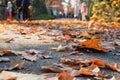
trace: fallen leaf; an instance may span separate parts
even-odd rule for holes
[[[80,75],[79,70],[73,70],[69,73],[75,77],[81,76]]]
[[[70,37],[72,36],[66,35],[64,37],[67,42],[74,42],[74,38]]]
[[[20,73],[7,71],[2,71],[0,74],[0,80],[6,80],[12,78],[10,79],[14,78],[12,79],[14,80],[15,77],[16,79],[17,80],[47,80],[42,78],[38,75],[32,74],[26,74],[22,73],[18,72]]]
[[[9,77],[11,78],[7,78],[6,80],[18,80],[14,77]]]
[[[110,66],[108,65],[107,64],[107,68],[112,70],[115,71],[120,72],[120,70],[117,65],[117,63],[114,63],[114,64]]]
[[[114,41],[116,45],[120,46],[120,40],[117,39],[115,40]]]
[[[68,73],[67,72],[63,72],[58,75],[58,80],[74,80],[74,77]]]
[[[104,62],[98,59],[93,59],[95,60],[91,60],[92,64],[94,64],[100,67],[106,68],[106,65],[108,65]]]
[[[24,60],[20,61],[22,60],[18,61],[11,61],[10,64],[10,68],[7,70],[19,69],[25,68],[25,61]]]
[[[55,41],[61,42],[65,39],[61,36],[58,36],[53,39]]]
[[[55,64],[53,64],[49,66],[42,66],[41,68],[46,72],[54,72],[59,73],[65,71],[69,72],[72,71],[72,68],[63,66],[64,65]]]
[[[22,52],[22,57],[27,60],[33,61],[37,61],[38,57],[36,53],[28,53],[24,52],[23,54]]]
[[[41,69],[42,69],[46,72],[51,72],[49,71],[54,72],[59,72],[57,73],[62,72],[61,68],[57,66],[53,65],[50,66],[42,66]]]
[[[79,71],[80,74],[86,76],[93,76],[93,73],[87,68],[81,68]]]
[[[42,43],[49,43],[53,41],[47,40],[42,40]]]
[[[59,79],[57,77],[58,73],[44,73],[40,74],[40,77],[48,80],[50,80],[52,77],[52,80],[54,76],[55,78],[56,76],[57,80]]]
[[[2,50],[1,53],[2,51],[3,55],[5,55],[16,56],[16,54],[10,50]]]
[[[69,31],[70,27],[66,27],[63,31],[63,35],[69,35]]]
[[[10,61],[10,59],[5,57],[0,57],[0,62],[5,62]]]
[[[73,52],[66,54],[63,56],[75,55],[83,55],[83,53],[79,53],[79,51],[73,51]]]
[[[104,48],[99,45],[101,42],[101,40],[99,39],[92,39],[94,40],[89,40],[82,42],[79,44],[77,45],[81,48],[85,48],[94,49],[100,51],[104,51],[108,50],[108,48]]]
[[[11,43],[9,42],[15,40],[12,38],[5,38],[3,40],[7,43]]]
[[[96,76],[99,71],[100,73],[100,70],[98,66],[93,63],[89,66],[90,70],[92,70],[92,71]]]
[[[51,49],[59,52],[60,51],[66,51],[70,50],[70,48],[66,46],[59,45],[58,47],[51,48]]]

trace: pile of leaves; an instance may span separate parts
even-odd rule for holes
[[[117,68],[117,64],[109,65],[102,61],[98,59],[88,60],[84,60],[74,59],[76,58],[69,59],[61,58],[60,61],[64,64],[55,64],[48,66],[42,66],[42,69],[46,70],[44,71],[49,71],[53,72],[57,73],[55,72],[59,73],[58,78],[58,80],[68,80],[69,77],[71,79],[69,80],[73,80],[78,77],[79,78],[81,76],[93,77],[94,79],[99,80],[115,80],[115,78],[116,77],[112,76],[104,71],[100,70],[104,68],[107,69],[109,69],[115,71],[120,72],[120,69]]]
[[[57,47],[53,47],[48,50],[55,50],[56,54],[58,52],[71,52],[62,56],[65,57],[78,54],[78,55],[82,55],[85,53],[79,53],[82,52],[91,52],[93,53],[94,51],[101,52],[110,52],[108,51],[120,52],[116,49],[120,47],[120,23],[112,22],[113,23],[97,22],[91,21],[87,22],[68,20],[62,20],[64,21],[58,20],[51,20],[21,21],[19,22],[15,20],[11,21],[7,20],[9,21],[1,21],[0,24],[0,39],[6,44],[11,44],[16,43],[17,39],[22,39],[27,41],[27,43],[33,41],[31,42],[37,41],[37,44],[42,43],[40,44],[60,43],[67,43],[63,46],[64,45],[58,45]],[[69,77],[69,80],[79,79],[79,77],[89,76],[95,79],[102,80],[115,80],[115,77],[109,74],[104,71],[101,70],[104,69],[109,69],[113,71],[120,72],[120,70],[117,66],[117,63],[114,63],[113,65],[105,63],[99,59],[83,60],[81,60],[73,58],[71,59],[61,58],[60,61],[63,64],[55,64],[48,66],[40,66],[41,68],[42,69],[48,73],[48,71],[57,73],[53,76],[52,77],[51,79],[49,76],[44,76],[46,80],[68,80]],[[1,49],[0,54],[0,62],[10,62],[10,66],[8,67],[0,68],[0,71],[7,70],[12,71],[10,70],[21,69],[26,69],[25,65],[26,65],[25,61],[27,60],[32,62],[36,62],[39,59],[49,59],[54,58],[44,50],[37,50],[33,49],[20,51],[17,51],[5,49]],[[20,57],[21,61],[13,61],[6,56],[15,56]],[[12,35],[7,32],[10,32],[10,30],[13,36],[9,36],[7,35]],[[17,80],[17,78],[13,76],[13,80]],[[116,54],[114,55],[118,55],[120,54]],[[97,55],[102,55],[100,54],[99,54]],[[9,77],[8,80],[10,80]]]

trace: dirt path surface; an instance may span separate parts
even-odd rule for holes
[[[29,33],[29,29],[30,31],[31,29],[29,26],[27,27],[26,31],[21,34],[22,33],[17,32],[17,29],[15,28],[10,28],[6,30],[2,33],[0,35],[0,50],[13,50],[17,52],[21,52],[26,50],[30,50],[33,49],[42,51],[46,55],[52,56],[53,57],[52,59],[48,59],[40,58],[36,61],[33,62],[28,60],[25,60],[26,67],[23,69],[17,70],[19,69],[11,70],[17,72],[27,73],[40,74],[45,72],[41,69],[41,66],[47,66],[56,63],[61,65],[60,58],[71,58],[87,60],[99,59],[107,63],[108,64],[117,63],[119,68],[120,66],[120,46],[115,47],[115,50],[106,52],[107,53],[99,52],[92,52],[80,51],[79,53],[83,54],[81,55],[75,55],[65,56],[63,55],[67,54],[71,52],[71,50],[61,52],[52,50],[50,50],[54,47],[58,47],[59,45],[66,46],[75,44],[79,44],[77,43],[63,41],[61,42],[57,42],[53,41],[53,40],[57,34],[58,35],[62,35],[63,29],[65,29],[66,24],[62,27],[59,27],[59,28],[54,24],[50,25],[53,26],[53,29],[49,29],[48,26],[49,24],[44,25],[45,24],[37,25],[37,26],[39,26],[39,31],[38,31],[35,33],[33,32]],[[120,80],[120,73],[115,71],[110,71],[112,70],[105,69],[106,72],[113,76],[115,76],[116,80]],[[10,66],[10,62],[0,62],[0,69],[2,72],[2,69],[7,68]],[[5,56],[3,57],[8,57],[9,59],[14,61],[18,61],[22,59],[21,56]],[[72,31],[79,31],[84,30],[81,28],[81,24],[79,25],[77,24],[78,27],[71,30]],[[16,24],[8,24],[9,26],[11,25],[15,27],[16,26],[18,26],[22,31],[26,28],[20,26],[24,26],[23,25],[19,26]],[[85,80],[91,78],[89,79],[93,79],[90,77],[79,77],[79,80]],[[7,38],[14,39],[8,42],[4,40]],[[79,40],[83,40],[83,38],[76,38]],[[35,27],[31,28],[37,30],[36,29],[36,24]],[[51,34],[51,35],[50,37],[47,33]],[[45,26],[43,27],[41,27],[41,25]],[[52,36],[52,35],[56,35],[55,36]],[[111,38],[110,40],[112,41]],[[1,25],[3,25],[2,23]],[[74,26],[76,26],[75,24]],[[27,30],[28,28],[28,32]],[[103,68],[102,70],[104,70]],[[4,25],[5,27],[5,24]],[[38,28],[37,29],[38,30]]]

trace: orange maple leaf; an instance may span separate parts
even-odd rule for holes
[[[78,45],[81,49],[81,47],[83,48],[96,49],[94,50],[102,51],[109,50],[106,48],[104,48],[99,45],[101,43],[101,39],[91,39],[93,40],[89,40],[82,42],[79,44]]]

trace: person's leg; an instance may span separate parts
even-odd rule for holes
[[[17,20],[20,20],[20,16],[21,10],[18,10],[17,15]]]
[[[7,14],[9,14],[9,19],[12,19],[12,12],[11,11]]]
[[[82,14],[82,21],[86,21],[86,17],[85,14]]]
[[[25,7],[23,10],[23,20],[29,19],[28,18],[28,7]]]

